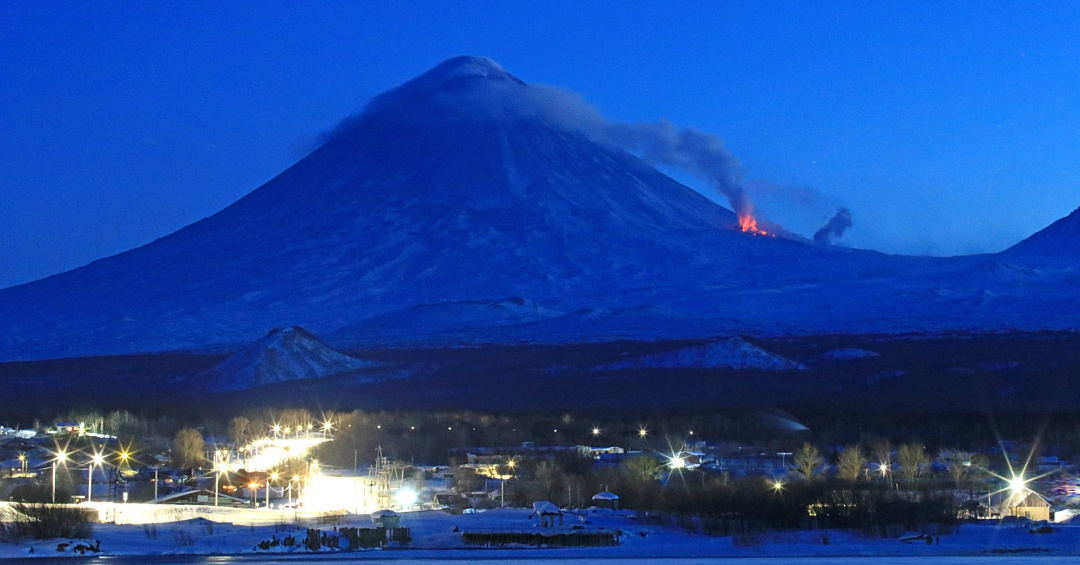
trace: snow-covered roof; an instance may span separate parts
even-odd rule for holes
[[[214,497],[214,492],[204,489],[198,489],[189,491],[175,492],[161,496],[148,502],[150,504],[160,504],[165,503],[182,498],[194,495],[196,496],[203,495],[210,497]],[[218,498],[236,502],[247,504],[248,500],[239,498],[224,494],[218,493]]]
[[[549,501],[537,501],[533,503],[534,513],[542,515],[561,514],[562,512],[560,508]]]

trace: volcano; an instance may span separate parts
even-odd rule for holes
[[[394,324],[397,311],[410,313],[392,333],[411,342],[554,341],[831,331],[904,331],[939,328],[1058,327],[1075,323],[1053,304],[1060,298],[1066,273],[1019,283],[977,266],[993,257],[919,258],[817,245],[794,239],[755,237],[741,231],[736,214],[665,175],[632,154],[590,137],[548,100],[546,89],[526,84],[486,58],[457,57],[372,100],[362,113],[342,121],[310,155],[224,210],[144,246],[40,281],[0,290],[0,361],[171,350],[225,350],[254,341],[273,327],[303,326],[316,334],[378,338],[369,329],[336,332],[344,328],[376,328]],[[528,307],[498,307],[510,298]],[[331,343],[338,348],[364,343]]]

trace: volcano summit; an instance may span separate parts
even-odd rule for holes
[[[342,122],[313,153],[224,210],[142,247],[39,281],[0,290],[0,361],[183,349],[232,349],[277,327],[302,326],[340,346],[407,342],[414,343],[587,340],[813,332],[1076,327],[1072,315],[1059,304],[1079,301],[1077,262],[1031,263],[1020,245],[1007,254],[948,258],[906,257],[821,245],[801,239],[757,237],[740,231],[738,215],[675,181],[595,131],[598,115],[551,88],[527,85],[488,59],[459,56],[372,100],[363,112]],[[738,178],[717,185],[734,203]],[[1038,249],[1053,248],[1057,232],[1039,236]]]

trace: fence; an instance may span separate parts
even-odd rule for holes
[[[504,547],[510,545],[542,546],[555,547],[602,547],[619,545],[619,535],[614,532],[584,532],[562,533],[512,532],[498,532],[485,531],[481,532],[463,532],[462,537],[466,545],[478,545],[488,547]]]

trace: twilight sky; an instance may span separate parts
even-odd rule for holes
[[[851,209],[855,224],[840,243],[894,253],[943,255],[1000,251],[1080,206],[1080,2],[900,2],[891,7],[868,2],[708,2],[652,3],[630,1],[413,2],[89,2],[14,0],[0,2],[0,287],[28,282],[146,243],[220,210],[285,169],[313,148],[319,134],[362,107],[368,99],[457,54],[488,56],[526,82],[545,83],[576,91],[613,121],[670,121],[717,134],[747,170],[750,192],[762,217],[809,237],[841,204]],[[725,204],[699,181],[676,177]]]

